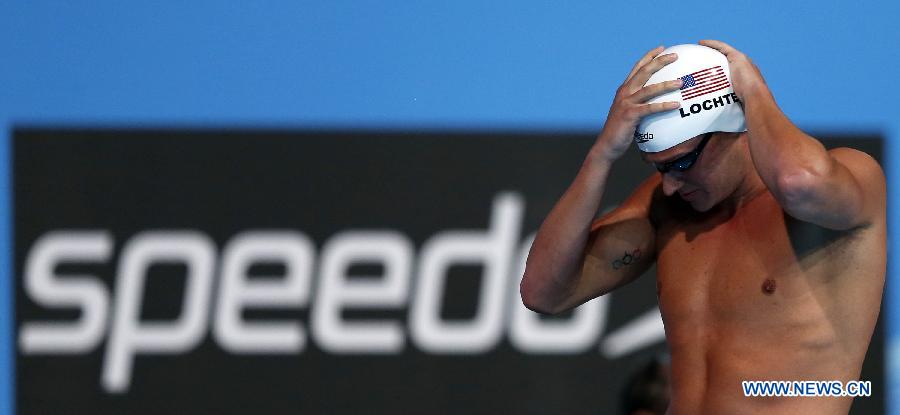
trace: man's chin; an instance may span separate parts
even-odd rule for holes
[[[709,203],[708,198],[703,196],[709,196],[706,194],[701,195],[699,190],[690,195],[686,199],[684,196],[677,194],[670,196],[679,199],[683,203],[690,205],[693,210],[699,213],[702,213],[708,211],[713,208],[716,204]]]
[[[702,213],[709,211],[714,205],[707,203],[706,199],[695,199],[686,202],[697,212]]]

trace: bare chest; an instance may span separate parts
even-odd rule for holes
[[[794,223],[770,197],[762,197],[746,209],[727,219],[673,223],[663,227],[657,238],[657,287],[660,306],[668,328],[699,327],[750,327],[763,331],[775,320],[781,328],[792,326],[784,323],[814,316],[821,302],[819,288],[828,282],[830,272],[836,269],[828,263],[834,260],[834,255],[820,255],[825,250],[833,250],[835,236],[818,234],[807,225]],[[691,328],[672,334],[689,333]]]
[[[748,204],[747,209],[725,219],[691,220],[687,217],[666,221],[657,226],[657,281],[658,299],[672,356],[674,400],[681,402],[710,402],[708,397],[723,396],[739,389],[741,379],[842,379],[857,376],[878,312],[884,272],[884,232],[881,226],[851,231],[833,231],[791,219],[769,195],[764,195]]]

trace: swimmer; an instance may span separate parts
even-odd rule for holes
[[[744,54],[723,42],[710,40],[694,45],[655,48],[639,60],[618,90],[604,126],[574,180],[545,219],[530,250],[520,290],[524,304],[535,312],[561,313],[631,282],[656,262],[658,299],[671,356],[671,401],[666,414],[847,414],[853,397],[745,397],[741,381],[857,381],[879,313],[886,271],[886,188],[883,170],[871,156],[851,148],[828,149],[795,126],[777,105],[758,68]],[[635,141],[644,160],[659,170],[637,187],[620,206],[595,220],[612,166]]]

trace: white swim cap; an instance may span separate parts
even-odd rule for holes
[[[728,61],[725,55],[714,49],[705,46],[693,44],[685,44],[668,47],[661,54],[677,53],[677,60],[665,66],[651,76],[645,85],[679,79],[685,80],[681,90],[672,91],[648,101],[648,103],[675,101],[681,103],[680,109],[656,113],[643,118],[638,126],[633,139],[641,151],[653,153],[663,151],[698,135],[714,131],[731,132],[746,131],[744,114],[738,98],[732,87]]]

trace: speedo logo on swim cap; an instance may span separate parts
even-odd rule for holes
[[[634,139],[636,143],[643,143],[653,139],[653,134],[651,133],[644,133],[642,134],[635,131],[634,135]]]

